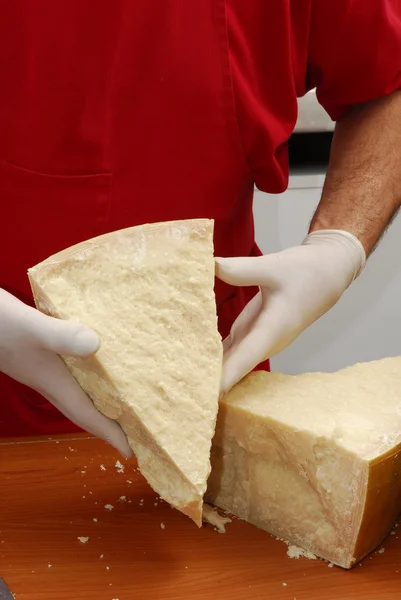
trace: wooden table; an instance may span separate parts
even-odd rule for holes
[[[1,488],[0,511],[0,573],[18,600],[132,600],[203,600],[214,598],[221,600],[363,600],[395,600],[401,597],[401,535],[396,532],[384,542],[385,552],[374,554],[351,571],[345,571],[318,560],[289,559],[285,544],[245,523],[235,519],[224,535],[216,533],[210,525],[199,530],[190,520],[160,501],[138,472],[135,463],[122,461],[124,469],[115,466],[119,456],[102,441],[85,437],[0,442],[0,466]]]

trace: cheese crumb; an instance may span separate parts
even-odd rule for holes
[[[294,545],[289,545],[287,552],[288,557],[291,558],[299,559],[301,556],[312,560],[316,560],[317,558],[314,554],[299,547]]]
[[[203,511],[202,518],[203,522],[209,523],[214,526],[215,530],[221,533],[225,533],[225,525],[232,522],[230,518],[222,517],[215,509],[205,503],[203,506]]]
[[[93,522],[96,522],[94,523],[98,522],[98,519],[97,518],[93,518]]]
[[[86,544],[88,542],[89,538],[90,537],[86,537],[80,536],[82,537],[77,537],[77,538],[82,544]]]
[[[119,500],[122,501],[126,501],[126,496],[120,496]]]
[[[287,586],[287,583],[283,582],[282,584],[283,586]]]
[[[106,504],[105,507],[105,509],[110,510],[110,511],[113,510],[114,506],[110,504]]]
[[[118,460],[117,460],[115,464],[115,466],[117,469],[119,473],[124,473],[125,468],[123,464]]]
[[[126,480],[126,481],[128,484],[132,484],[132,480],[128,480],[130,479]]]
[[[100,468],[103,472],[104,471],[106,470],[106,467],[102,464],[101,463]]]
[[[329,568],[332,568],[334,565],[334,563],[330,562],[328,565]]]
[[[48,567],[49,568],[53,567],[52,566],[49,562]]]
[[[160,524],[161,529],[165,530],[163,529],[165,529],[165,525],[163,522],[161,523]]]
[[[385,552],[385,548],[382,548],[378,550],[378,552],[379,554],[383,554]]]

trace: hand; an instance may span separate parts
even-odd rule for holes
[[[58,354],[85,357],[93,354],[99,349],[100,341],[96,333],[78,324],[49,317],[26,305],[0,288],[0,370],[16,380],[32,388],[41,394],[63,413],[66,417],[85,430],[107,441],[128,458],[132,453],[124,433],[117,423],[107,418],[100,413],[70,373]]]
[[[216,276],[230,285],[243,286],[260,286],[260,291],[248,304],[233,324],[230,335],[224,341],[224,363],[221,389],[222,395],[260,363],[284,350],[298,335],[333,306],[364,267],[366,256],[363,246],[353,235],[343,231],[323,230],[309,234],[301,246],[293,247],[277,253],[258,257],[216,259]]]

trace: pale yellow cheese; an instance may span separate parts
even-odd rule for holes
[[[155,491],[169,503],[189,516],[200,526],[201,522],[203,499],[210,470],[210,450],[217,414],[222,358],[222,343],[218,333],[214,289],[213,221],[203,219],[147,225],[118,231],[84,242],[55,255],[28,271],[37,308],[53,316],[78,321],[95,330],[101,337],[101,346],[96,356],[86,359],[62,357],[74,376],[102,413],[120,423],[137,458],[140,469]]]
[[[389,532],[401,508],[401,358],[388,358],[378,361],[356,365],[332,374],[311,373],[297,376],[260,372],[251,374],[235,387],[221,403],[212,453],[212,469],[206,500],[289,542],[345,568],[349,568],[375,548]]]

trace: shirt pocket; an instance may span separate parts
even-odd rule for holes
[[[0,162],[0,286],[24,301],[33,304],[27,273],[28,269],[56,252],[82,241],[106,232],[108,223],[111,198],[111,185],[112,177],[110,173],[104,173],[84,175],[50,175],[36,172],[5,162]]]

